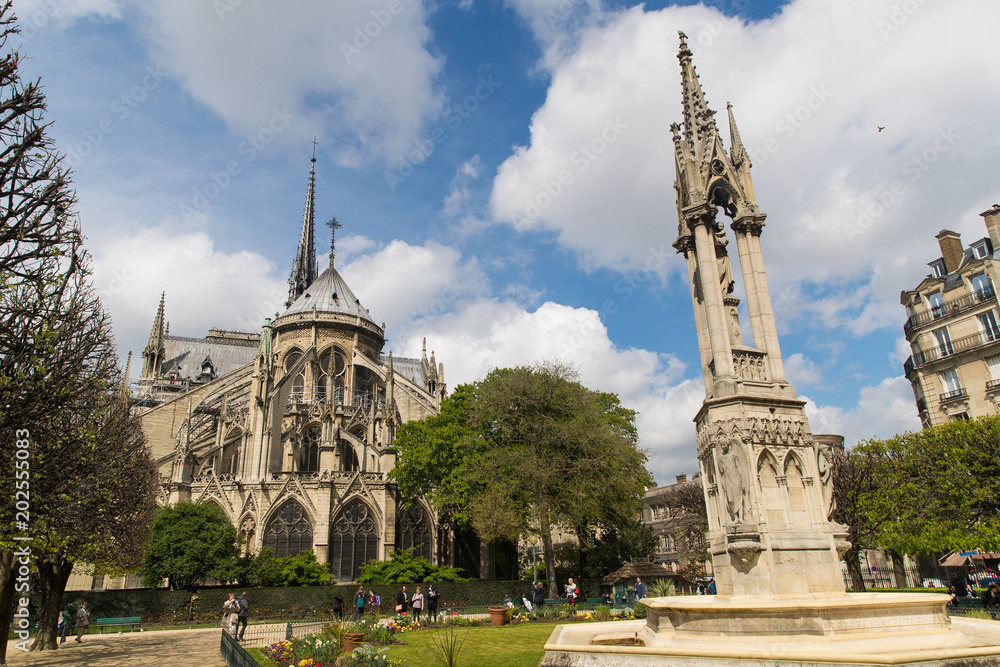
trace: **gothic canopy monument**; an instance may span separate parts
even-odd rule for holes
[[[802,401],[785,378],[760,241],[766,218],[757,205],[750,173],[751,164],[729,106],[730,149],[727,155],[712,109],[707,104],[683,32],[679,50],[683,103],[683,125],[672,125],[679,227],[674,247],[687,261],[706,397],[694,420],[708,516],[708,539],[719,594],[645,599],[647,620],[558,627],[548,641],[543,665],[830,665],[1000,665],[1000,631],[994,622],[949,618],[946,608],[950,596],[939,594],[845,593],[839,557],[849,548],[845,527],[830,521],[832,486],[830,452],[812,437]],[[719,219],[719,210],[730,219],[745,294],[752,341],[743,341],[727,230]]]

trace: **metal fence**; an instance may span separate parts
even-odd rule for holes
[[[894,571],[892,567],[863,566],[860,573],[867,589],[893,589],[898,588]],[[905,588],[918,588],[923,587],[923,580],[919,571],[911,566],[904,569]],[[853,584],[845,562],[841,561],[841,567],[845,587],[852,588]]]
[[[317,622],[283,623],[274,623],[254,625],[248,625],[238,643],[244,647],[261,647],[275,643],[289,640],[295,637],[299,637],[320,632],[329,621],[315,621]]]
[[[220,652],[228,667],[259,667],[259,664],[226,630],[222,630],[221,637]]]

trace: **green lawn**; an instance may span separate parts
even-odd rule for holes
[[[513,626],[494,627],[490,626],[454,629],[465,639],[458,664],[480,667],[538,667],[544,655],[544,644],[557,625],[553,623],[527,623]],[[441,634],[442,630],[423,630],[402,635],[407,644],[390,647],[389,657],[405,659],[407,665],[431,667],[438,664],[434,659],[431,650],[433,636]]]

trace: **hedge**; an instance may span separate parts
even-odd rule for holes
[[[87,601],[94,618],[140,616],[145,625],[169,624],[177,622],[212,622],[221,617],[223,603],[230,593],[246,592],[251,607],[250,620],[323,618],[330,615],[333,598],[338,592],[343,596],[345,612],[350,612],[358,584],[303,587],[255,588],[212,587],[199,589],[192,614],[187,609],[192,597],[189,592],[160,589],[140,589],[70,592],[65,595],[63,603]],[[501,603],[506,593],[516,600],[530,592],[530,581],[475,581],[471,582],[448,582],[435,585],[441,593],[438,610],[480,609]],[[364,586],[366,592],[374,589],[381,599],[380,610],[386,614],[393,614],[398,586],[377,586]],[[583,598],[600,596],[600,579],[584,579],[577,581]],[[417,586],[426,591],[426,584],[407,584],[407,593],[411,596]],[[39,600],[34,599],[33,609],[37,609]]]

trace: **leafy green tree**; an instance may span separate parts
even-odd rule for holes
[[[418,583],[462,582],[470,580],[461,576],[462,570],[458,568],[435,566],[422,557],[415,556],[413,548],[394,551],[388,561],[370,560],[361,566],[361,575],[358,579],[358,584],[381,585],[388,585]]]
[[[295,555],[276,559],[275,564],[279,571],[278,582],[274,585],[288,587],[323,585],[330,583],[331,577],[325,566],[317,562],[314,550],[304,550]]]
[[[879,547],[879,532],[890,516],[885,513],[889,506],[879,501],[880,496],[890,492],[885,486],[889,483],[884,466],[885,459],[878,451],[879,447],[859,447],[847,452],[834,451],[832,472],[834,509],[831,515],[832,520],[846,526],[851,547],[844,555],[854,592],[862,592],[866,590],[860,562],[860,553],[866,549]]]
[[[249,553],[243,553],[234,559],[224,578],[225,581],[232,582],[243,588],[256,587],[269,587],[278,586],[281,578],[281,568],[270,547],[263,547],[257,554]],[[242,551],[242,545],[238,545],[238,550]]]
[[[883,483],[861,496],[865,509],[877,522],[872,540],[886,550],[896,553],[928,553],[936,551],[981,549],[1000,552],[1000,416],[987,416],[968,421],[955,421],[917,432],[901,434],[886,440],[875,439],[859,443],[855,450],[867,457]]]
[[[485,541],[514,540],[533,533],[540,536],[551,598],[557,596],[551,531],[554,526],[611,528],[635,519],[651,477],[645,466],[646,454],[638,448],[634,411],[624,408],[616,395],[588,390],[578,382],[575,370],[555,361],[534,366],[495,370],[477,384],[457,388],[452,397],[443,401],[441,414],[397,433],[399,464],[393,473],[404,495],[413,498],[425,493],[444,519],[462,527],[472,527]]]
[[[167,579],[170,590],[195,590],[198,581],[209,579],[226,580],[237,551],[237,536],[236,529],[217,505],[211,504],[178,503],[162,509],[154,520],[142,572],[145,585],[154,587],[159,586],[163,579]]]

